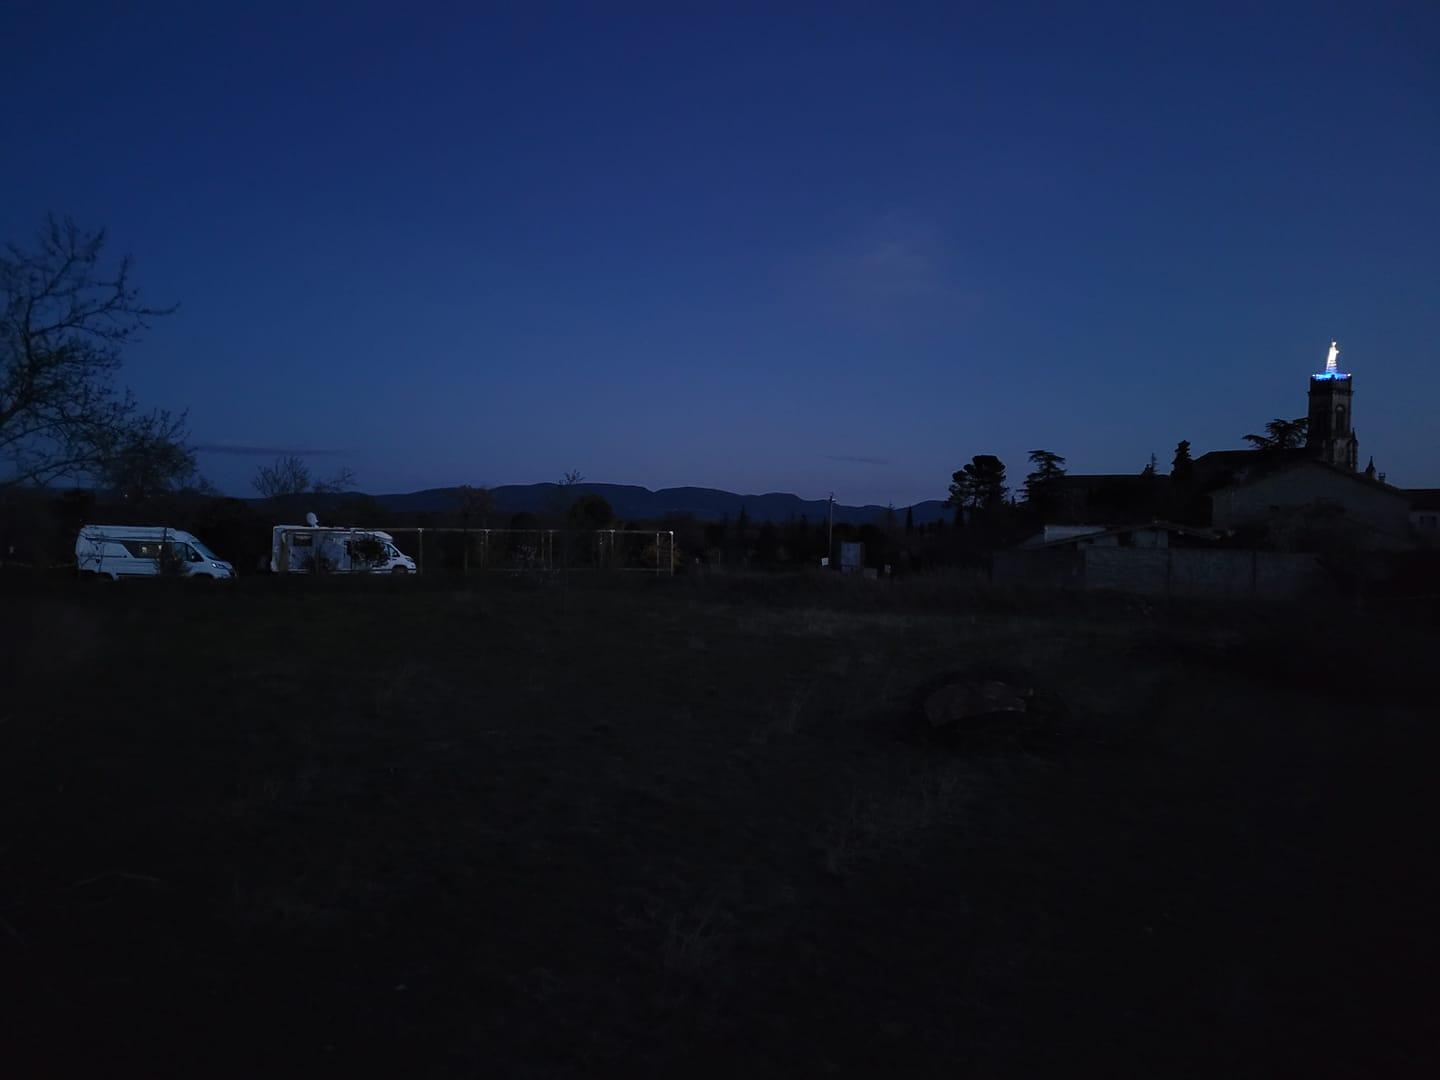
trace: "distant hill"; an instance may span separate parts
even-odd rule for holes
[[[751,521],[781,523],[806,517],[811,523],[826,520],[826,500],[806,500],[790,493],[740,494],[716,489],[693,487],[668,488],[654,491],[639,486],[581,482],[563,494],[555,482],[526,485],[507,485],[490,488],[497,517],[525,512],[540,514],[552,513],[559,502],[587,492],[605,497],[621,520],[654,520],[670,515],[687,514],[702,522],[736,518],[743,508]],[[408,493],[376,495],[377,501],[387,510],[406,513],[454,511],[458,505],[455,488],[437,488]],[[848,506],[837,503],[834,508],[835,522],[853,524],[880,523],[888,508],[876,505]],[[940,500],[928,500],[911,507],[916,525],[943,519],[951,513]],[[902,522],[906,507],[896,507],[894,512]]]

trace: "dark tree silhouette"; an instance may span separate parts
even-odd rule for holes
[[[454,492],[463,525],[467,528],[473,523],[477,523],[481,528],[488,528],[488,519],[494,508],[494,498],[492,493],[486,486],[458,485]]]
[[[947,505],[955,507],[969,507],[979,509],[994,509],[1003,505],[1008,489],[1005,483],[1005,467],[998,457],[991,455],[978,455],[953,474]]]
[[[1057,483],[1065,474],[1065,458],[1053,452],[1044,449],[1030,451],[1029,460],[1034,468],[1026,477],[1024,484],[1025,500],[1033,509],[1046,511],[1052,508],[1057,496]]]
[[[904,529],[907,534],[913,534],[914,530],[913,507],[907,507],[906,511]]]
[[[758,531],[755,546],[756,556],[760,562],[767,564],[777,561],[781,543],[780,533],[777,527],[772,523],[767,521],[761,525]]]
[[[314,481],[311,488],[314,493],[327,494],[339,494],[353,487],[355,480],[355,474],[351,469],[343,467],[326,479]]]
[[[1243,438],[1257,449],[1266,450],[1284,450],[1298,448],[1304,445],[1308,429],[1308,417],[1300,417],[1292,420],[1276,418],[1265,424],[1265,435],[1255,434],[1248,434]]]
[[[493,494],[487,488],[463,484],[456,488],[454,494],[459,505],[462,524],[461,554],[462,564],[462,572],[468,572],[470,545],[469,531],[473,522],[477,520],[481,528],[488,528],[488,517],[494,506]]]
[[[549,493],[546,499],[549,516],[567,524],[569,511],[579,494],[574,489],[585,479],[579,469],[566,471],[556,485],[555,489]]]
[[[50,217],[30,250],[11,243],[0,254],[0,488],[23,484],[44,484],[63,477],[100,479],[119,487],[149,490],[185,481],[194,471],[194,460],[185,444],[185,418],[161,410],[142,415],[130,393],[117,391],[112,383],[124,346],[135,341],[153,318],[176,310],[145,306],[130,281],[131,259],[125,255],[112,270],[100,266],[107,238],[103,230],[87,232],[68,219],[61,221]]]
[[[251,485],[263,498],[274,498],[302,494],[310,490],[311,479],[309,468],[301,458],[293,455],[283,458],[277,458],[273,464],[258,466]]]
[[[615,517],[612,506],[602,495],[589,493],[578,497],[568,508],[566,520],[570,528],[580,531],[606,529],[614,522]]]
[[[263,498],[281,498],[309,493],[322,494],[339,494],[354,485],[354,473],[349,468],[342,468],[329,478],[322,480],[314,480],[307,464],[299,456],[292,455],[276,459],[272,465],[258,467],[251,484]]]
[[[1190,452],[1190,443],[1186,440],[1182,440],[1177,445],[1172,463],[1171,478],[1175,487],[1181,489],[1189,489],[1194,483],[1194,465]]]
[[[176,439],[169,421],[157,415],[135,417],[129,423],[100,437],[100,455],[94,473],[104,486],[131,502],[144,501],[191,482],[197,478],[193,454]],[[212,490],[206,481],[198,479],[198,490]]]
[[[1190,442],[1183,440],[1177,445],[1172,463],[1168,504],[1169,516],[1176,521],[1201,525],[1206,515],[1203,504],[1205,500],[1197,495],[1195,468],[1190,453]]]

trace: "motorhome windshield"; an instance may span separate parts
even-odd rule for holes
[[[202,556],[207,559],[214,561],[222,561],[219,556],[212,551],[198,539],[192,539],[190,542],[191,546]]]

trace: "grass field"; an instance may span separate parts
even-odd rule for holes
[[[936,582],[739,577],[608,582],[246,581],[207,589],[182,582],[8,584],[0,598],[0,979],[5,1076],[690,1076],[1436,1076],[1435,676],[1436,628],[1338,611],[1333,622],[1275,612],[1167,611],[1118,600],[1000,596]],[[919,737],[918,701],[947,674],[997,674],[1028,683],[1055,706],[1022,733],[940,743]]]

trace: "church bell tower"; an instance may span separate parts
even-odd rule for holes
[[[1338,363],[1339,347],[1332,340],[1324,371],[1310,376],[1308,420],[1306,447],[1315,457],[1329,464],[1353,471],[1357,468],[1358,442],[1352,428],[1352,399],[1353,391],[1351,374],[1339,371]]]

